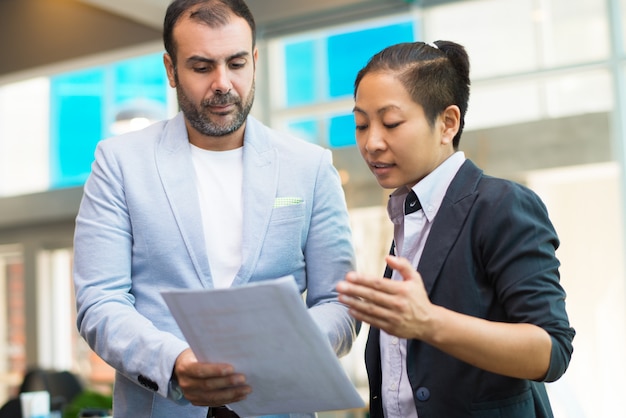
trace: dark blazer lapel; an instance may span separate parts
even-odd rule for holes
[[[420,259],[418,270],[422,276],[426,290],[430,294],[451,249],[477,196],[476,191],[477,185],[482,175],[482,171],[469,160],[466,160],[450,184],[434,222]]]

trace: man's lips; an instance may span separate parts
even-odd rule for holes
[[[234,104],[229,104],[209,105],[204,108],[208,109],[211,113],[213,113],[221,114],[229,112],[234,106]]]

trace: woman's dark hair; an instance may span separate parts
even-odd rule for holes
[[[360,83],[364,76],[372,72],[390,71],[396,73],[398,78],[414,101],[422,106],[429,124],[434,127],[435,118],[450,105],[457,105],[460,110],[460,123],[459,130],[453,139],[453,147],[457,149],[464,126],[464,120],[468,105],[470,89],[469,66],[469,58],[463,46],[449,41],[438,41],[433,44],[428,44],[423,42],[403,43],[389,46],[372,57],[364,68],[360,70],[355,80],[354,91],[355,98]]]
[[[173,28],[183,15],[187,12],[189,18],[198,20],[206,24],[210,27],[218,27],[227,24],[231,13],[246,20],[252,32],[252,48],[256,43],[256,26],[254,18],[246,3],[242,0],[174,0],[168,7],[164,18],[163,37],[165,50],[171,57],[173,62],[176,63],[176,46],[173,36]]]

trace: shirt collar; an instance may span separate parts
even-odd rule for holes
[[[461,151],[457,151],[416,184],[412,189],[418,197],[423,209],[425,215],[428,221],[432,222],[440,207],[446,192],[453,179],[465,160],[465,154]],[[389,217],[394,224],[402,221],[404,217],[404,201],[409,191],[406,187],[400,187],[391,194],[389,199],[387,208]]]

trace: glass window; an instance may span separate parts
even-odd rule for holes
[[[50,107],[51,111],[50,154],[50,187],[54,188],[79,185],[83,183],[90,171],[94,151],[98,141],[113,134],[122,133],[115,130],[115,126],[135,126],[139,128],[154,120],[166,117],[167,81],[162,62],[162,55],[160,53],[118,62],[107,66],[92,68],[51,77]]]
[[[327,53],[328,57],[329,88],[330,97],[335,98],[345,96],[351,96],[353,92],[354,81],[358,72],[367,62],[372,55],[393,43],[413,41],[414,37],[414,30],[412,21],[396,24],[329,36],[327,41],[328,47]]]
[[[285,60],[288,64],[285,70],[288,93],[287,100],[287,106],[295,106],[304,104],[313,103],[317,98],[315,92],[320,90],[315,88],[315,48],[313,39],[305,41],[297,42],[285,45]]]
[[[50,97],[51,105],[50,163],[50,188],[80,185],[89,173],[95,147],[98,141],[103,138],[103,110],[106,89],[105,82],[105,69],[97,68],[52,77]]]
[[[613,85],[611,75],[608,70],[595,70],[548,77],[545,81],[547,117],[556,117],[599,112],[610,112],[613,106]]]
[[[526,0],[480,0],[472,1],[455,2],[424,10],[424,39],[429,42],[443,39],[457,42],[465,46],[470,56],[472,67],[472,79],[507,74],[530,71],[539,67],[536,35],[533,20],[533,2]]]
[[[295,135],[324,146],[337,147],[351,146],[355,144],[353,116],[349,113],[352,107],[353,84],[358,72],[372,55],[389,45],[401,42],[409,42],[414,40],[415,22],[404,17],[400,19],[369,22],[360,26],[352,26],[341,29],[328,30],[279,39],[270,46],[273,63],[282,63],[280,68],[272,71],[272,87],[275,110],[272,114],[272,126],[284,128]],[[283,104],[280,101],[281,91],[285,91]]]
[[[606,69],[581,72],[572,72],[568,74],[537,76],[531,79],[526,78],[501,81],[480,82],[473,85],[466,121],[467,130],[483,128],[550,118],[609,111],[613,104],[612,84],[610,74]]]
[[[548,67],[562,66],[608,58],[610,51],[610,39],[607,15],[606,1],[588,0],[551,0],[541,2],[542,6],[536,10],[534,14],[540,29],[540,49],[542,53],[544,65]]]
[[[557,254],[562,264],[560,270],[562,283],[567,292],[567,307],[570,320],[577,333],[573,343],[574,351],[569,368],[561,379],[547,387],[556,417],[613,417],[626,410],[626,401],[624,397],[626,368],[623,358],[626,339],[626,296],[622,213],[620,209],[620,168],[615,162],[536,171],[528,173],[527,184],[541,196],[549,211],[561,241]],[[580,220],[589,218],[590,213],[594,214],[593,226]],[[582,203],[580,196],[586,197]],[[602,402],[594,401],[601,398]]]
[[[73,299],[71,271],[72,267],[72,248],[62,249],[46,250],[39,252],[37,261],[38,265],[37,289],[38,311],[39,316],[38,321],[39,326],[38,335],[40,346],[38,364],[44,368],[60,370],[76,370],[75,353],[72,348],[76,345],[72,337],[76,333],[74,309],[75,304]]]
[[[351,113],[346,115],[336,116],[330,118],[329,131],[329,144],[331,148],[335,148],[356,145],[354,116]]]
[[[168,83],[161,53],[134,58],[116,63],[112,66],[112,71],[114,78],[115,87],[111,89],[115,97],[114,102],[115,106],[141,98],[150,101],[165,104]]]
[[[168,109],[167,103],[171,98],[161,53],[155,53],[101,66],[13,83],[0,87],[0,196],[7,196],[44,191],[48,189],[81,185],[89,174],[97,142],[108,136],[143,127],[152,122],[167,117]]]
[[[101,386],[110,388],[114,379],[113,369],[94,353],[79,334],[76,325],[76,313],[71,271],[73,260],[72,248],[60,248],[40,251],[37,256],[38,270],[37,282],[39,325],[38,337],[40,346],[38,363],[42,368],[58,370],[71,370],[79,374],[90,387]]]
[[[610,50],[609,30],[606,15],[606,2],[594,0],[548,0],[536,2],[525,0],[478,0],[453,3],[427,9],[424,14],[425,27],[424,38],[429,41],[444,39],[459,42],[466,47],[472,60],[472,75],[474,79],[516,73],[523,73],[534,70],[575,64],[607,58]]]
[[[3,308],[0,313],[0,405],[9,398],[16,395],[22,375],[28,366],[26,362],[25,296],[23,256],[21,248],[16,245],[2,245],[0,249],[0,294]]]
[[[621,4],[620,2],[619,5],[621,13],[621,19],[616,19],[621,22],[622,46],[625,49],[621,51],[622,54],[626,54],[626,0],[621,0]]]
[[[0,87],[0,196],[5,196],[22,194],[41,191],[47,189],[49,181],[49,129],[49,79],[42,77],[6,85]]]
[[[539,83],[534,80],[516,80],[485,83],[475,83],[472,87],[471,95],[466,118],[466,130],[497,126],[539,119],[542,113],[541,108],[541,91]]]
[[[319,143],[319,135],[318,120],[308,119],[306,120],[301,120],[289,122],[287,126],[287,130],[296,136],[309,142],[314,143]]]

